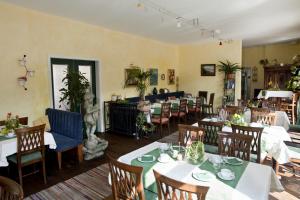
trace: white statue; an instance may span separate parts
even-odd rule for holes
[[[84,105],[85,111],[84,120],[86,127],[86,134],[88,139],[85,142],[84,148],[85,156],[85,160],[89,160],[93,158],[101,156],[104,152],[103,151],[107,148],[108,144],[108,142],[107,141],[100,138],[95,135],[97,121],[99,117],[99,113],[100,109],[98,104],[93,105],[93,101],[94,97],[90,86],[86,91],[86,93],[84,97]]]

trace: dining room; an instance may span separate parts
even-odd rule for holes
[[[0,42],[0,110],[0,199],[62,199],[102,199],[106,200],[131,199],[147,200],[158,199],[202,199],[215,200],[219,199],[288,200],[300,199],[300,44],[298,27],[300,16],[298,12],[300,5],[297,0],[280,1],[262,0],[245,1],[233,0],[222,2],[215,0],[209,2],[192,0],[186,1],[155,0],[113,1],[76,0],[71,3],[66,0],[27,0],[0,0],[0,23],[1,27]]]

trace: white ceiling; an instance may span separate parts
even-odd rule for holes
[[[149,0],[160,6],[187,19],[199,18],[199,24],[203,27],[209,30],[220,30],[220,34],[216,34],[215,41],[217,38],[228,39],[242,39],[245,46],[280,42],[300,38],[300,0]],[[92,24],[99,25],[114,30],[131,33],[158,40],[170,43],[182,44],[189,43],[197,43],[212,39],[210,32],[201,33],[200,29],[189,25],[183,24],[181,28],[176,27],[176,19],[161,14],[156,10],[147,7],[137,8],[138,0],[0,0],[10,3],[52,14],[86,22]]]

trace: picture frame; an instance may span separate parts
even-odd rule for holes
[[[201,76],[216,76],[216,65],[214,64],[201,64]]]
[[[168,69],[168,84],[171,85],[175,84],[175,69]]]
[[[155,86],[158,85],[158,69],[156,68],[150,68],[149,70],[151,74],[149,81],[151,86]]]
[[[130,80],[128,80],[128,76],[129,78],[131,73],[136,73],[137,69],[138,71],[139,69],[132,68],[128,68],[126,69],[125,70],[125,86],[127,87],[136,86],[138,84],[138,80],[134,79]]]

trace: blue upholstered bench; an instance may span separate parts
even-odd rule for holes
[[[81,163],[83,159],[82,149],[83,145],[82,146],[83,136],[83,126],[82,128],[83,122],[82,117],[80,113],[71,112],[54,109],[48,108],[46,111],[46,115],[48,115],[49,120],[52,134],[56,143],[57,147],[55,150],[57,153],[57,157],[58,161],[59,169],[61,169],[61,153],[70,149],[77,148],[78,159]]]

